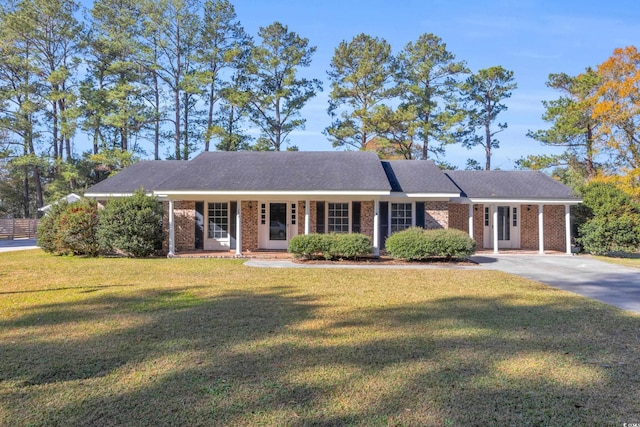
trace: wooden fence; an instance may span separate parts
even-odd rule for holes
[[[35,219],[0,219],[0,239],[9,239],[9,240],[21,238],[35,238],[39,220]]]

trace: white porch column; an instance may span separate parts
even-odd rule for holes
[[[304,229],[305,235],[309,235],[311,231],[310,228],[310,201],[306,199],[305,204],[305,218]]]
[[[171,257],[175,255],[175,234],[174,211],[174,201],[169,199],[169,249],[168,256]]]
[[[538,206],[538,214],[539,248],[539,254],[544,254],[544,218],[543,211],[544,206],[540,203]]]
[[[495,205],[492,205],[493,227],[493,252],[494,254],[498,254],[499,250],[498,249],[498,231],[499,227],[498,220],[498,212],[497,205],[493,204]]]
[[[474,211],[474,207],[473,203],[470,203],[468,207],[468,223],[469,235],[472,240],[474,239],[473,215]]]
[[[236,247],[235,256],[242,256],[242,224],[241,203],[243,203],[239,200],[237,201],[236,222]]]
[[[379,233],[379,201],[375,200],[374,204],[373,233],[373,238],[374,256],[380,256]]]
[[[566,253],[568,254],[572,254],[571,247],[571,222],[570,209],[570,205],[565,205],[565,229],[566,249]]]

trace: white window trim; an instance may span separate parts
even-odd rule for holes
[[[407,202],[405,201],[401,202],[397,202],[388,202],[388,216],[387,214],[388,221],[387,228],[389,235],[393,234],[392,227],[392,211],[393,213],[392,206],[394,204],[411,204],[411,228],[416,226],[416,202]]]
[[[231,223],[230,225],[231,217],[231,205],[229,201],[224,202],[220,201],[211,201],[206,203],[206,222],[205,220],[206,227],[205,234],[205,238],[209,240],[213,240],[221,242],[230,242],[231,238],[230,229],[231,231]],[[214,204],[215,203],[222,204],[226,204],[227,208],[227,233],[226,231],[227,236],[226,238],[216,237],[210,237],[210,226],[209,215],[210,207],[209,209],[210,204]]]
[[[347,234],[352,234],[352,213],[353,215],[352,202],[350,201],[346,202],[344,201],[325,201],[325,214],[324,212],[325,220],[325,233],[330,233],[329,228],[329,204],[348,204],[348,213],[347,217],[348,223],[348,229]]]

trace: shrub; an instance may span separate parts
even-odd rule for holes
[[[70,254],[96,256],[99,252],[97,237],[98,212],[96,203],[90,199],[84,199],[70,204],[65,201],[55,203],[41,220],[38,230],[38,245],[47,252],[62,255]]]
[[[425,260],[431,258],[444,258],[448,259],[457,258],[467,258],[475,252],[475,241],[469,237],[467,233],[459,230],[451,229],[424,230],[420,228],[411,228],[392,234],[386,241],[386,252],[392,257],[411,261],[418,260]]]
[[[128,256],[135,257],[144,257],[152,254],[161,247],[163,236],[162,227],[163,209],[161,204],[153,197],[145,195],[143,191],[136,191],[133,196],[116,199],[109,201],[101,212],[98,233],[98,238],[102,249],[109,252],[118,251]]]
[[[66,210],[69,204],[64,200],[57,203],[54,203],[44,216],[41,219],[37,231],[38,244],[45,252],[49,253],[60,254],[62,247],[57,228],[58,219],[62,213]]]
[[[577,240],[582,246],[585,251],[599,255],[606,255],[637,252],[640,248],[640,209],[633,202],[630,196],[614,185],[609,183],[595,182],[585,187],[583,191],[583,203],[581,221],[578,231],[579,236]]]
[[[299,235],[292,238],[289,245],[288,252],[293,253],[296,258],[301,258],[311,259],[322,256],[326,259],[331,259],[340,258],[351,259],[369,254],[372,250],[371,241],[367,236],[360,234],[346,234],[330,233],[328,234],[321,234]]]
[[[634,253],[640,249],[640,215],[631,213],[627,213],[620,216],[596,216],[589,220],[580,227],[580,231],[581,237],[577,240],[583,247],[585,251],[597,255],[613,255],[621,253]]]
[[[351,259],[369,254],[372,252],[372,245],[369,237],[362,234],[355,233],[353,234],[331,234],[325,235],[331,239],[331,243],[329,246],[329,254],[331,258],[342,258]]]
[[[323,234],[311,234],[307,235],[298,235],[291,238],[288,249],[288,252],[292,253],[297,258],[304,258],[311,259],[324,253],[326,249],[325,245],[327,240],[322,237],[326,236]]]
[[[83,198],[82,200],[69,204],[66,210],[62,212],[57,221],[57,231],[58,237],[61,247],[60,253],[81,255],[96,256],[99,254],[99,245],[97,237],[98,217],[99,219],[97,205],[95,201]]]

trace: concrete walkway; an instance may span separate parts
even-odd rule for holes
[[[407,265],[393,265],[315,264],[301,264],[286,260],[248,260],[245,266],[256,267],[283,268],[343,268],[356,269],[360,268],[407,269],[431,269],[435,268],[474,269],[484,269],[501,271],[544,283],[568,291],[613,305],[620,308],[640,313],[640,269],[625,267],[600,261],[588,256],[548,255],[544,256],[534,255],[510,254],[506,255],[478,255],[471,258],[479,266],[461,266]]]
[[[23,250],[38,249],[37,243],[37,239],[18,239],[14,240],[0,240],[0,252],[5,252]]]

